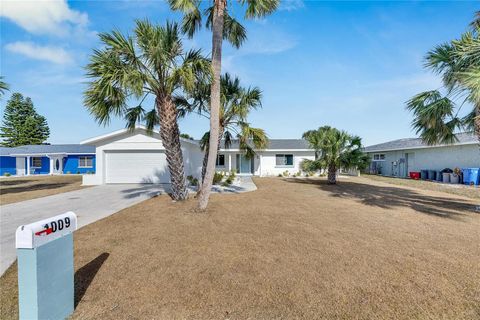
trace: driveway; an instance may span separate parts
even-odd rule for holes
[[[79,228],[108,216],[114,213],[159,194],[166,193],[166,185],[129,185],[107,185],[97,186],[26,201],[0,206],[0,274],[1,276],[16,258],[15,243],[15,231],[18,226],[30,223],[69,211],[74,211],[77,215]]]

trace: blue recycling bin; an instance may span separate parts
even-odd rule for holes
[[[428,170],[421,170],[421,180],[427,180],[428,178]]]
[[[463,175],[463,183],[467,185],[476,185],[476,186],[480,185],[480,168],[464,168],[466,169],[462,169]]]
[[[436,172],[436,181],[441,182],[443,181],[442,173],[443,172],[439,170],[437,171]]]
[[[436,180],[436,171],[434,170],[428,170],[428,179],[434,181]]]

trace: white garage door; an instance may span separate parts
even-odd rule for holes
[[[106,183],[170,183],[170,176],[167,165],[165,152],[160,151],[123,151],[119,152],[105,152],[106,163]]]

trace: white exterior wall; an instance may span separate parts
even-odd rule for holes
[[[276,176],[288,170],[291,175],[300,171],[300,164],[304,159],[315,160],[315,155],[314,151],[264,151],[257,154],[261,157],[261,163],[259,163],[259,159],[255,159],[257,163],[256,162],[254,167],[256,175],[260,175],[261,170],[261,176]],[[293,166],[276,166],[276,154],[293,154]]]
[[[456,167],[461,168],[480,167],[480,147],[476,144],[458,145],[417,149],[391,151],[368,153],[373,158],[373,154],[380,153],[385,154],[385,161],[376,162],[382,164],[381,174],[389,176],[393,175],[398,176],[404,176],[402,167],[394,166],[392,172],[392,162],[398,161],[405,156],[407,152],[411,161],[409,161],[408,172],[418,172],[422,170],[441,170],[445,168],[450,168],[452,169]]]
[[[94,185],[105,184],[106,180],[106,153],[110,151],[160,151],[165,150],[158,134],[154,134],[153,136],[146,135],[143,130],[138,130],[132,133],[128,132],[109,138],[100,141],[96,144],[96,173],[93,175],[83,175],[83,185]],[[201,168],[201,164],[202,154],[200,148],[195,144],[181,141],[184,159],[185,173],[187,175],[199,175]],[[200,170],[198,168],[200,162]]]

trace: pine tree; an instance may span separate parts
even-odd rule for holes
[[[50,132],[46,118],[38,114],[35,109],[32,100],[29,98],[24,98],[22,94],[18,93],[14,93],[8,102],[5,108],[3,122],[0,128],[0,137],[4,140],[0,143],[4,146],[13,147],[23,145],[41,144],[48,139]]]

